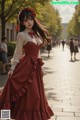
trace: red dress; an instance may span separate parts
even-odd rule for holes
[[[49,107],[45,96],[43,82],[43,75],[41,67],[44,63],[42,62],[41,58],[37,58],[38,53],[41,46],[42,45],[36,45],[36,44],[32,42],[28,42],[24,47],[25,54],[26,55],[21,58],[19,63],[17,65],[11,78],[9,78],[6,84],[0,97],[0,110],[3,109],[10,109],[11,111],[11,118],[17,120],[48,120],[53,114],[53,113],[50,107]]]

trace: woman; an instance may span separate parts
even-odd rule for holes
[[[20,27],[20,31],[17,36],[17,43],[16,47],[12,61],[11,69],[9,72],[9,78],[3,90],[2,94],[0,98],[0,109],[10,109],[11,111],[11,118],[17,120],[48,120],[53,114],[52,110],[51,109],[48,105],[45,95],[44,91],[43,80],[42,76],[43,76],[41,67],[44,63],[42,61],[40,57],[40,53],[39,51],[42,45],[42,41],[44,42],[45,40],[49,41],[47,37],[48,33],[47,32],[38,21],[36,18],[36,14],[35,14],[34,10],[33,10],[29,8],[25,8],[20,12],[19,17]],[[24,50],[24,55],[22,55],[22,51]]]

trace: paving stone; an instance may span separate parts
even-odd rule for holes
[[[80,117],[80,112],[76,112],[75,115],[75,116]]]
[[[80,120],[80,117],[57,117],[57,119],[55,120]]]
[[[66,116],[70,117],[73,117],[74,115],[74,113],[72,112],[55,112],[55,116],[63,116],[68,117]]]
[[[80,106],[66,106],[68,107],[64,106],[63,111],[66,112],[64,111],[68,112],[66,111],[71,112],[80,112]],[[60,105],[60,107],[61,107],[61,106]]]

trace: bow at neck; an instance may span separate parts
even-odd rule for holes
[[[33,38],[34,35],[35,37],[35,32],[31,31],[27,33]]]

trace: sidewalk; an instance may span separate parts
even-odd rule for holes
[[[56,47],[55,49],[54,47],[51,53],[51,56],[48,60],[47,55],[48,54],[42,54],[42,57],[45,63],[44,68],[44,75],[45,73],[44,80],[45,90],[48,101],[50,105],[53,110],[55,115],[51,120],[80,120],[80,72],[80,60],[74,61],[76,62],[71,62],[70,59],[70,52],[68,48],[66,47],[63,52],[62,49],[62,47]],[[77,58],[80,59],[80,53],[78,53]]]
[[[47,52],[41,54],[42,58],[44,62],[45,63],[43,67],[44,75],[44,84],[45,90],[49,105],[50,105],[54,112],[55,116],[50,119],[51,120],[80,120],[80,75],[79,71],[80,71],[80,53],[78,53],[77,57],[79,60],[75,61],[76,62],[71,62],[70,59],[70,53],[68,48],[66,46],[63,52],[62,49],[62,47],[55,47],[57,48],[53,48],[51,52],[51,56],[52,57],[48,58]],[[2,76],[0,75],[1,78],[0,83],[0,90],[6,82],[7,78],[7,76]]]

